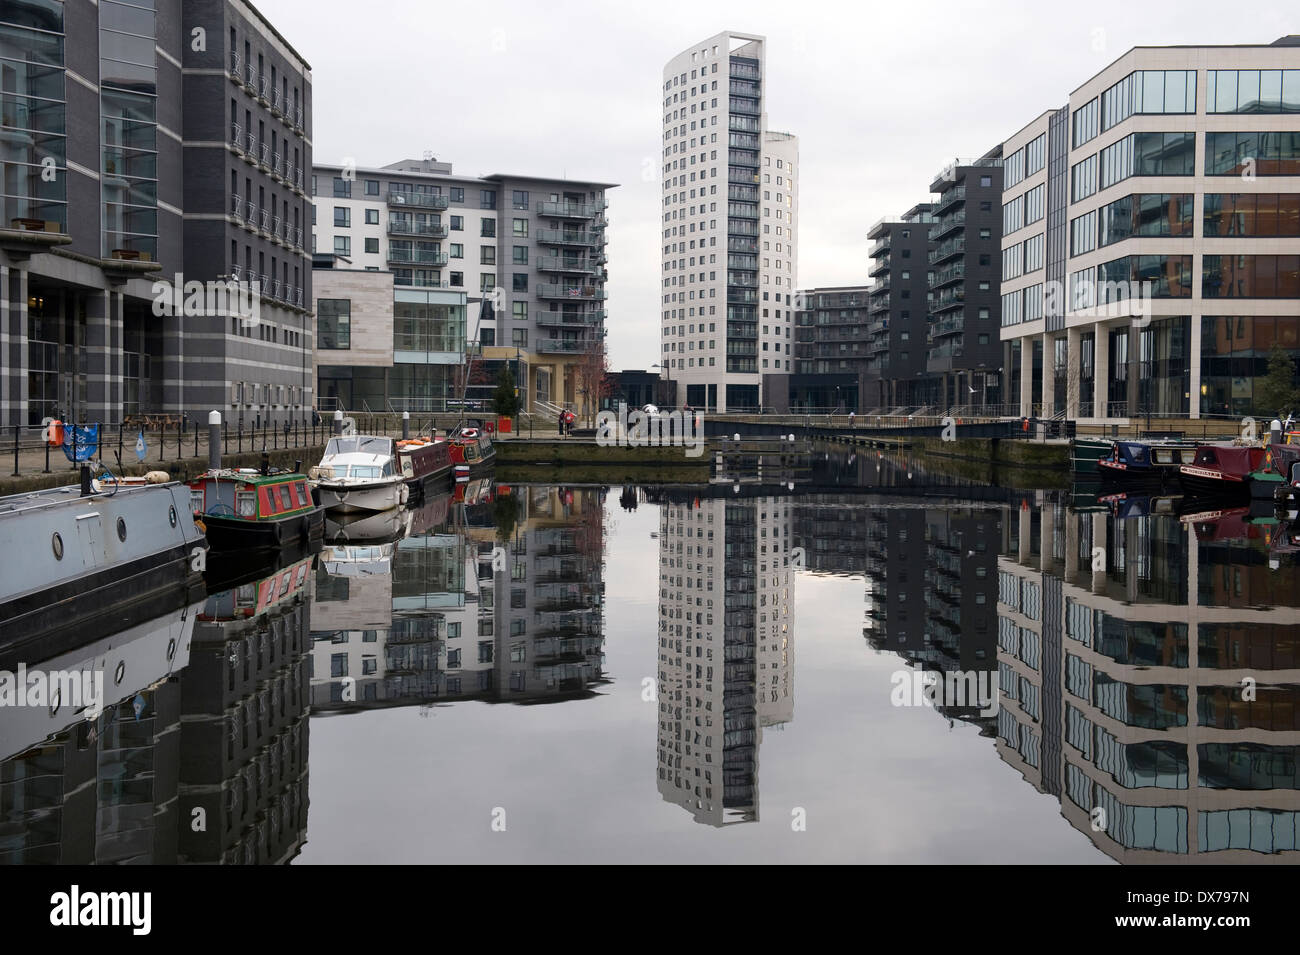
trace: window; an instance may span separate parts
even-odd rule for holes
[[[1300,175],[1300,131],[1278,132],[1261,132],[1206,132],[1205,175],[1222,175],[1237,176],[1247,171],[1261,176],[1284,175]]]
[[[485,245],[480,248],[480,264],[487,265],[496,265],[496,258],[495,256],[496,250],[495,246],[489,246]]]
[[[512,290],[516,292],[528,292],[528,273],[512,273]]]
[[[1167,71],[1136,71],[1106,90],[1101,96],[1101,131],[1107,131],[1131,115],[1142,114],[1195,114],[1196,82],[1196,71],[1171,70]]]
[[[464,189],[463,187],[450,187],[449,190],[450,203],[462,204],[465,202]]]
[[[365,209],[365,224],[370,225],[379,225],[379,209]]]
[[[449,283],[451,287],[463,287],[463,272],[455,271],[449,272]]]
[[[346,207],[334,207],[334,223],[335,227],[347,228],[351,226],[350,208]]]
[[[350,299],[317,299],[317,347],[323,349],[350,349]]]
[[[450,215],[450,225],[449,227],[451,231],[464,231],[464,217],[459,215]]]
[[[1207,70],[1206,113],[1289,113],[1300,112],[1300,70]]]
[[[463,244],[459,243],[449,243],[449,257],[455,259],[464,258]]]
[[[512,208],[516,210],[529,210],[529,193],[526,191],[514,190],[512,193]]]
[[[372,254],[377,254],[379,251],[379,239],[376,237],[368,237],[364,239],[364,252]]]
[[[1099,132],[1099,99],[1095,97],[1090,101],[1073,112],[1073,146],[1077,148],[1097,136]]]
[[[1300,236],[1300,193],[1280,193],[1218,194],[1208,193],[1204,196],[1204,236],[1274,236],[1293,237]]]
[[[479,207],[482,209],[496,209],[496,205],[497,195],[495,190],[484,189],[480,191],[480,198]]]
[[[511,344],[515,346],[527,348],[528,343],[528,329],[514,328],[511,333]]]
[[[495,237],[496,233],[495,227],[496,221],[492,218],[484,217],[480,220],[481,224],[480,237]]]
[[[496,277],[495,273],[480,273],[480,291],[484,293],[490,293],[496,287]]]
[[[334,254],[340,256],[347,257],[351,255],[350,246],[350,237],[346,236],[334,236]]]
[[[333,197],[341,197],[350,198],[352,181],[341,177],[333,177]]]
[[[528,302],[516,301],[512,303],[512,318],[517,321],[526,322],[528,318]]]
[[[1098,156],[1094,154],[1073,165],[1071,171],[1071,202],[1077,202],[1096,193],[1098,186],[1097,168]]]
[[[512,246],[512,263],[518,265],[527,265],[529,260],[529,250],[527,246]]]
[[[516,237],[527,237],[529,233],[529,220],[525,218],[516,218],[512,220],[512,234]]]
[[[1131,176],[1169,176],[1192,175],[1194,171],[1194,133],[1178,133],[1143,132],[1131,134],[1099,152],[1100,188],[1104,189]]]

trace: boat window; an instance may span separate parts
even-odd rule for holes
[[[376,478],[380,477],[380,468],[376,466],[366,466],[354,465],[349,468],[349,476],[353,478]]]
[[[289,484],[283,484],[278,487],[281,508],[286,510],[293,509],[294,505],[291,487]]]
[[[357,449],[357,438],[353,437],[336,437],[330,439],[327,445],[325,455],[331,455],[355,452]]]
[[[300,481],[295,484],[297,496],[298,499],[304,506],[311,503],[311,500],[304,483]]]
[[[191,504],[191,511],[198,513],[202,513],[204,509],[204,492],[201,490],[191,490],[190,494]]]
[[[256,516],[256,506],[254,494],[252,490],[241,490],[236,493],[237,514],[242,517],[252,517]]]

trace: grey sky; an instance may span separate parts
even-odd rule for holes
[[[726,29],[764,35],[768,40],[765,100],[769,126],[800,136],[801,225],[798,283],[803,288],[865,281],[868,225],[925,198],[929,180],[952,158],[980,155],[1046,109],[1061,106],[1070,91],[1135,44],[1264,43],[1300,29],[1294,6],[1253,4],[1227,16],[1222,3],[1095,0],[1086,4],[950,2],[919,4],[790,3],[750,0],[743,14],[724,3],[670,0],[657,3],[529,2],[435,5],[419,0],[373,0],[363,5],[326,0],[253,0],[313,67],[315,159],[328,163],[351,157],[364,167],[421,155],[426,149],[467,175],[501,172],[570,176],[622,184],[610,196],[610,262],[608,338],[613,369],[645,368],[659,356],[661,75],[665,62],[695,41]]]

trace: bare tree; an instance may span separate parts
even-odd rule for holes
[[[594,421],[595,410],[599,408],[601,400],[611,394],[613,389],[610,374],[609,360],[605,347],[604,336],[594,335],[583,339],[583,348],[574,369],[575,383],[582,398],[582,416]]]

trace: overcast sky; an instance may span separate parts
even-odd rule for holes
[[[751,1],[743,6],[700,0],[647,3],[500,2],[435,5],[423,0],[371,0],[364,4],[326,0],[253,0],[313,67],[315,161],[377,166],[430,151],[461,174],[518,173],[620,183],[610,194],[608,338],[613,369],[646,368],[659,355],[661,74],[666,61],[696,41],[728,29],[767,37],[765,97],[769,128],[793,132],[800,138],[799,288],[865,282],[868,225],[926,198],[932,176],[954,158],[979,156],[1047,109],[1062,106],[1071,91],[1134,45],[1264,43],[1300,29],[1296,6],[1281,1],[1227,8],[1222,3],[1091,0],[1085,4],[960,2],[885,4]]]

